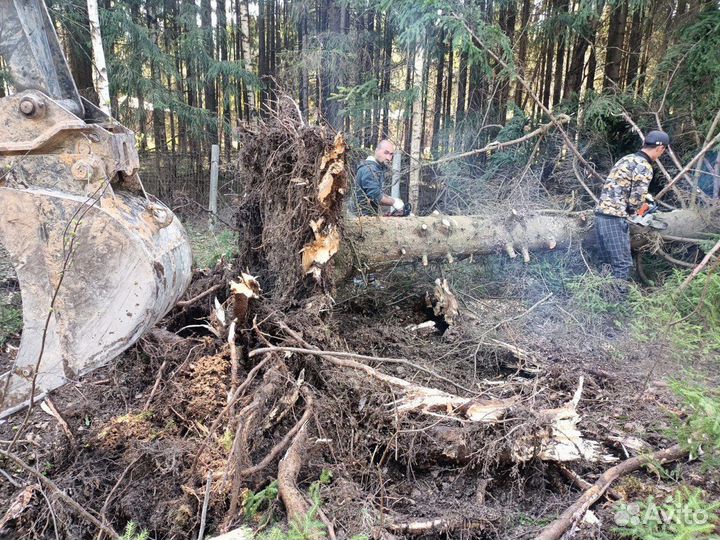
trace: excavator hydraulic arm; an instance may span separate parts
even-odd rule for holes
[[[132,345],[174,305],[190,283],[192,255],[186,232],[170,210],[144,192],[138,173],[139,161],[133,133],[114,121],[78,94],[43,0],[0,0],[0,51],[15,93],[0,100],[0,241],[9,254],[19,280],[23,311],[23,331],[14,366],[0,377],[0,418],[12,413],[34,399],[108,362]]]

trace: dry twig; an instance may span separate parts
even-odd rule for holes
[[[398,359],[368,356],[354,353],[331,351],[324,351],[314,348],[304,348],[280,346],[272,346],[270,347],[259,348],[249,352],[249,357],[270,352],[278,352],[283,351],[320,356],[331,358],[346,358],[379,362],[384,363],[392,363],[404,365],[423,372],[452,385],[471,394],[477,393],[431,370],[404,359]]]
[[[482,148],[469,151],[458,154],[446,156],[434,161],[422,162],[419,167],[431,166],[440,164],[455,160],[464,158],[490,151],[494,151],[525,142],[537,136],[545,134],[556,124],[552,122],[547,124],[542,125],[533,131],[526,134],[519,138],[503,142],[493,141]],[[557,117],[557,122],[564,124],[570,122],[570,116],[562,114]]]
[[[691,273],[683,282],[678,289],[678,293],[679,292],[683,291],[692,281],[707,265],[713,257],[718,250],[720,250],[720,241],[718,241],[711,250],[707,252],[707,253],[701,262],[695,267]]]
[[[200,524],[200,528],[198,534],[198,540],[203,540],[205,530],[208,506],[210,497],[212,480],[212,471],[208,471],[208,473],[205,488],[205,492],[201,516]]]
[[[190,299],[182,301],[177,302],[176,307],[185,308],[190,306],[194,304],[213,293],[225,287],[225,283],[220,283],[215,285],[214,285],[203,292]]]

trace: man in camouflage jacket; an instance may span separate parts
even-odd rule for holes
[[[669,145],[669,135],[661,131],[651,131],[646,135],[642,149],[635,153],[623,157],[612,168],[603,186],[598,204],[595,209],[595,225],[600,255],[603,260],[611,266],[613,277],[623,280],[628,280],[633,266],[628,219],[634,215],[645,200],[653,174],[653,162],[663,154]]]

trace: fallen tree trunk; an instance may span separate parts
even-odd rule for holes
[[[337,264],[342,273],[351,269],[373,269],[405,262],[421,261],[426,265],[432,260],[446,259],[450,261],[476,254],[481,255],[504,252],[513,259],[520,254],[529,263],[531,251],[555,249],[582,242],[592,234],[593,215],[590,211],[573,215],[548,214],[540,213],[525,216],[512,211],[508,216],[445,216],[440,214],[422,217],[363,217],[346,221],[344,238]],[[659,234],[695,238],[707,232],[717,231],[718,227],[712,215],[691,210],[677,210],[662,214],[661,219],[668,223],[668,228],[661,233],[655,229],[632,227],[633,247],[638,248],[659,239]]]

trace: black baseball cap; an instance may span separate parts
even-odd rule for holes
[[[663,131],[655,130],[647,133],[644,140],[644,146],[659,146],[661,145],[667,147],[669,146],[670,140],[669,135]]]

